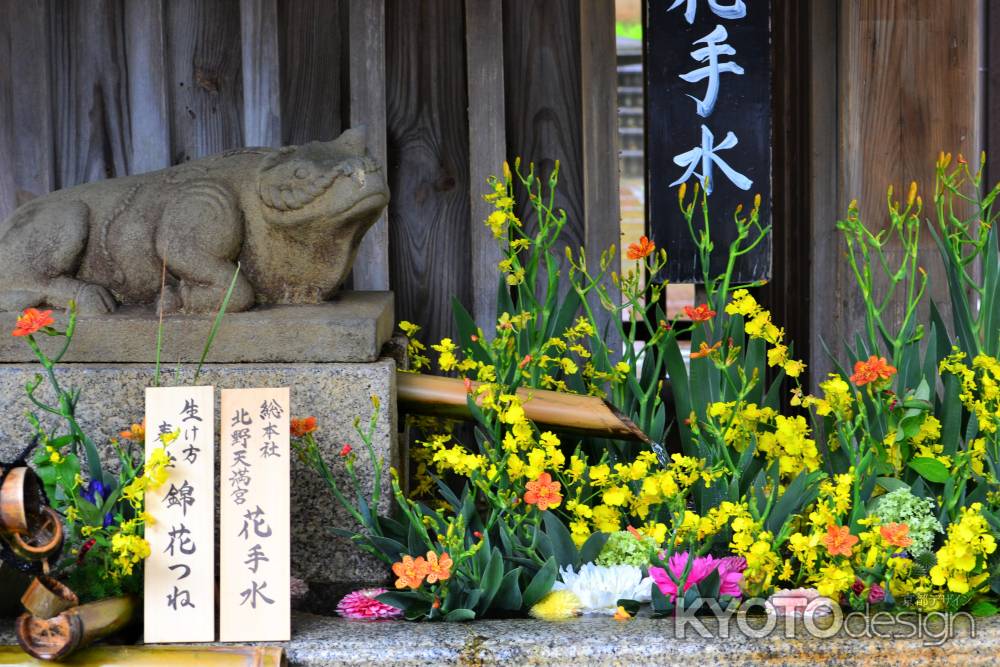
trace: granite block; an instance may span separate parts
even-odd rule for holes
[[[370,363],[207,365],[198,382],[218,388],[290,386],[293,416],[316,416],[320,427],[316,437],[340,483],[348,483],[337,454],[346,442],[359,452],[357,470],[367,493],[373,484],[373,469],[363,452],[363,446],[354,428],[354,419],[368,420],[372,411],[371,396],[378,396],[382,406],[374,442],[377,454],[385,458],[387,466],[398,466],[401,457],[398,450],[395,383],[396,367],[394,360],[386,358]],[[355,584],[385,581],[387,571],[383,564],[357,550],[348,540],[332,535],[330,528],[354,528],[350,515],[338,506],[319,477],[293,457],[291,477],[292,521],[292,575],[311,583],[349,587]],[[154,366],[146,364],[68,364],[56,368],[62,387],[82,390],[77,412],[80,425],[100,447],[105,461],[116,461],[111,439],[133,422],[143,419],[144,389],[153,383]],[[23,414],[31,408],[23,388],[41,368],[36,364],[0,364],[0,460],[13,458],[28,442],[32,432]],[[191,384],[194,368],[190,364],[164,369],[162,384]],[[389,475],[383,477],[381,512],[390,511]],[[62,429],[61,419],[46,414],[42,422],[49,427]],[[52,400],[47,385],[38,391],[39,398]]]
[[[317,305],[263,306],[246,312],[226,313],[207,357],[208,363],[337,362],[371,362],[379,358],[382,346],[391,337],[394,325],[393,296],[391,292],[341,292],[333,301]],[[79,317],[72,345],[63,360],[67,362],[96,363],[154,363],[159,320],[154,311],[145,308],[123,307],[113,314]],[[215,315],[167,315],[163,321],[163,345],[161,360],[165,363],[196,363],[199,359],[215,319]],[[30,348],[20,339],[0,334],[0,362],[33,362],[35,358]],[[55,354],[64,339],[36,336],[47,354]],[[0,312],[0,332],[13,331],[17,313]],[[57,327],[65,327],[65,315],[57,315]]]

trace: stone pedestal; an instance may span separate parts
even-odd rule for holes
[[[325,350],[324,354],[307,354],[310,363],[240,363],[206,364],[197,383],[217,388],[290,386],[293,417],[316,416],[319,427],[316,436],[334,473],[346,489],[348,483],[338,453],[346,442],[358,453],[358,475],[369,492],[373,481],[372,469],[353,424],[358,417],[366,424],[372,412],[371,396],[376,396],[382,405],[374,442],[377,455],[385,457],[386,467],[400,465],[396,418],[395,361],[387,356],[364,361],[366,350],[379,350],[392,332],[392,295],[371,292],[372,297],[349,293],[340,301],[354,304],[362,316],[323,328],[319,322],[339,306],[291,307],[279,317],[269,317],[266,311],[226,316],[222,329],[229,338],[226,347],[215,354],[243,358],[282,356],[282,350]],[[331,532],[334,527],[353,528],[352,517],[338,506],[318,475],[293,458],[291,486],[292,534],[292,574],[323,590],[385,580],[386,567]],[[150,363],[62,363],[56,371],[63,387],[82,391],[76,415],[82,427],[102,449],[102,457],[109,462],[117,460],[109,440],[143,417],[145,388],[153,383],[154,365]],[[31,429],[24,414],[32,408],[23,386],[42,370],[38,363],[0,363],[0,459],[11,459],[30,441]],[[101,354],[111,356],[119,340],[129,339],[129,325],[110,316],[97,321],[81,318],[77,338],[101,344]],[[195,364],[176,364],[166,355],[161,370],[161,386],[192,385]],[[185,327],[208,330],[212,317],[171,319],[166,336],[180,333]],[[64,422],[53,415],[39,415],[46,427],[65,433]],[[389,474],[384,474],[380,511],[389,512]],[[260,328],[255,335],[241,340],[236,334],[246,328]],[[47,384],[43,384],[37,395],[51,401]],[[296,326],[303,320],[313,322],[303,329]],[[132,335],[149,333],[140,326]],[[354,338],[351,344],[344,342],[346,335]]]

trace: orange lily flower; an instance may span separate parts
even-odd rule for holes
[[[850,557],[852,553],[852,548],[860,539],[850,533],[850,528],[846,526],[837,526],[832,524],[828,526],[828,534],[822,538],[822,542],[827,549],[831,556],[842,555],[846,557]]]
[[[27,308],[23,312],[17,319],[14,331],[12,333],[13,336],[18,337],[31,335],[46,327],[50,326],[55,323],[51,315],[53,310],[40,311],[35,308]]]

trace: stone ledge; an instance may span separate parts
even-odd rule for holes
[[[391,337],[394,324],[393,296],[391,292],[365,292],[347,291],[341,293],[331,302],[313,305],[263,306],[250,311],[225,314],[207,361],[213,363],[334,362],[370,362],[378,359],[382,346]],[[123,308],[110,316],[80,316],[72,345],[63,361],[93,363],[154,363],[159,319],[148,309]],[[161,357],[164,364],[197,363],[214,321],[215,315],[171,315],[164,318],[163,351]],[[21,339],[0,334],[0,363],[22,363],[36,360],[30,349]],[[0,332],[9,333],[14,327],[17,313],[0,312]],[[39,336],[43,349],[54,354],[61,340]]]
[[[290,666],[323,667],[378,664],[399,667],[414,665],[538,665],[549,667],[592,665],[756,665],[964,665],[995,665],[1000,651],[1000,619],[977,620],[976,637],[970,637],[967,618],[956,619],[955,637],[938,646],[924,646],[919,639],[853,639],[843,631],[830,639],[783,638],[779,631],[769,638],[749,638],[736,631],[729,639],[699,637],[690,625],[684,638],[675,637],[673,621],[640,617],[623,623],[608,617],[591,617],[559,622],[544,622],[524,619],[479,621],[459,624],[433,623],[409,623],[402,621],[364,622],[294,613],[292,641],[284,644]],[[0,643],[14,643],[11,621],[0,626]]]

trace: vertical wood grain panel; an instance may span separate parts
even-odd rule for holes
[[[926,203],[932,199],[935,161],[940,151],[977,156],[983,143],[979,124],[981,3],[942,3],[937,0],[853,0],[841,4],[840,65],[840,186],[836,214],[843,215],[851,198],[858,198],[861,220],[871,228],[884,222],[886,188],[893,184],[897,197],[904,196],[910,181],[915,179]],[[860,298],[846,262],[837,262],[836,285],[841,293],[832,306],[841,310],[840,325],[831,335],[836,349],[841,349],[843,334],[860,330],[863,317]],[[923,245],[930,282],[925,300],[947,305],[947,286],[929,235]],[[898,321],[903,303],[896,302],[889,316]]]
[[[53,3],[50,19],[50,39],[57,187],[61,188],[127,174],[131,149],[124,31],[124,14],[122,3],[117,0],[97,0],[87,3]]]
[[[403,50],[398,43],[387,43],[386,8],[384,0],[348,0],[346,25],[349,38],[347,49],[349,55],[349,127],[366,126],[368,147],[371,155],[383,165],[387,165],[387,110],[386,91],[389,85],[387,81],[386,53],[387,47],[399,53]],[[387,216],[385,212],[366,234],[358,250],[352,275],[354,290],[389,290],[389,251],[390,235]],[[419,53],[441,48],[428,40],[414,50]],[[421,9],[425,9],[425,3],[418,3]]]
[[[771,202],[771,278],[760,290],[761,302],[785,329],[787,339],[794,342],[794,354],[812,368],[809,319],[813,270],[823,270],[811,261],[810,192],[809,169],[803,168],[811,160],[809,87],[811,72],[810,45],[813,39],[810,32],[809,13],[827,2],[800,3],[795,0],[772,0],[773,55],[772,94],[773,104],[771,150],[772,167]],[[823,32],[832,35],[829,22]]]
[[[3,212],[8,212],[29,200],[50,192],[55,186],[54,143],[52,124],[51,71],[49,59],[49,23],[50,3],[46,0],[3,0],[4,19],[0,31],[9,51],[0,51],[6,64],[2,82],[6,103],[0,109],[7,124],[5,133],[10,152],[5,153],[5,194],[0,206]],[[13,187],[13,198],[9,192]]]
[[[986,73],[985,126],[987,159],[986,186],[990,187],[1000,182],[1000,0],[988,0],[986,9],[985,36],[984,42],[986,47]]]
[[[581,135],[584,218],[584,242],[589,266],[598,267],[602,253],[614,245],[617,250],[610,260],[612,272],[620,273],[620,251],[621,231],[619,182],[617,96],[617,63],[614,3],[603,0],[583,0],[580,5]],[[617,351],[619,344],[616,327],[609,325],[610,313],[600,305],[599,299],[594,295],[592,308],[601,330],[605,331],[609,349]],[[604,284],[613,295],[615,290],[609,276]]]
[[[216,153],[243,145],[242,111],[243,107],[240,10],[239,0],[172,0],[167,3],[167,57],[169,70],[171,159],[174,164]]]
[[[581,144],[580,4],[575,0],[508,0],[504,5],[504,56],[506,67],[505,89],[508,155],[521,157],[536,164],[536,170],[547,176],[558,159],[560,163],[559,190],[555,205],[567,211],[567,222],[563,232],[563,241],[573,249],[583,245],[585,210],[583,190],[583,154]],[[527,215],[528,203],[522,192],[519,215],[531,225],[535,222]]]
[[[318,2],[314,0],[281,0],[278,5],[280,45],[281,110],[282,140],[284,144],[299,144],[314,140],[332,140],[341,132],[341,68],[345,65],[341,59],[341,3],[337,0]]]
[[[503,17],[501,0],[465,0],[465,10],[469,113],[470,226],[473,315],[477,323],[490,338],[495,332],[498,279],[497,263],[502,259],[501,248],[484,222],[493,208],[482,199],[487,190],[487,177],[499,174],[506,154],[506,134],[502,116],[504,105]]]
[[[240,11],[242,54],[244,143],[249,146],[261,146],[278,147],[281,141],[280,72],[278,38],[277,0],[240,0]]]
[[[11,66],[0,66],[0,155],[7,156],[7,159],[0,160],[0,235],[3,231],[3,220],[17,207],[17,188],[14,157],[13,88],[14,79]],[[11,0],[3,0],[0,4],[0,63],[10,63],[12,58],[12,37],[14,16],[11,12]]]
[[[836,227],[838,216],[839,175],[838,108],[838,13],[837,0],[817,0],[810,6],[809,27],[810,42],[809,59],[809,117],[811,158],[808,164],[810,191],[808,223],[800,220],[793,224],[810,224],[812,269],[811,274],[812,289],[809,312],[810,336],[809,378],[814,391],[834,367],[824,350],[824,342],[834,350],[840,351],[840,341],[834,338],[842,327],[843,309],[835,304],[843,303],[844,295],[836,281],[838,268],[843,262],[843,245]]]
[[[455,335],[450,300],[458,297],[467,307],[471,305],[469,208],[469,151],[462,1],[458,0],[437,0],[418,3],[389,3],[386,16],[386,77],[390,188],[393,196],[389,209],[392,283],[397,296],[397,316],[423,325],[428,341]]]
[[[167,96],[166,65],[164,47],[164,13],[163,0],[132,0],[124,4],[125,18],[129,115],[131,132],[130,173],[139,173],[164,168],[170,166],[169,120],[167,114]]]

